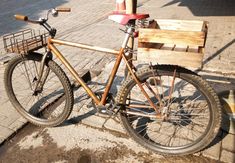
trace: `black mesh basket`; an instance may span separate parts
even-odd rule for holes
[[[6,52],[17,53],[22,54],[26,54],[31,51],[34,51],[46,46],[47,44],[47,39],[49,35],[49,34],[44,32],[44,33],[41,34],[40,31],[36,32],[34,30],[30,29],[26,29],[15,33],[8,34],[4,36],[3,37],[4,48]]]

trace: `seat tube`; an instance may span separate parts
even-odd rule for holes
[[[122,45],[122,48],[125,49],[128,43],[130,37],[133,33],[134,32],[132,27],[130,26],[129,26],[126,33],[125,38]]]
[[[101,100],[99,104],[104,105],[106,101],[106,98],[113,82],[114,78],[119,67],[120,63],[122,59],[123,54],[124,56],[124,51],[128,43],[129,39],[133,32],[133,28],[131,27],[130,26],[127,30],[124,41],[123,40],[122,48],[120,50],[117,58],[113,69],[109,77],[109,79],[106,86],[104,93],[102,96]]]

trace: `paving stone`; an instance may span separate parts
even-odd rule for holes
[[[235,153],[235,135],[231,134],[228,134],[223,138],[222,143],[222,148],[224,149]]]
[[[1,65],[8,63],[6,62],[10,62],[8,61],[12,58],[6,55],[3,56],[0,56],[0,64],[3,64]]]
[[[1,107],[0,111],[0,115],[7,117],[2,121],[1,122],[3,125],[4,123],[6,127],[7,126],[11,124],[12,122],[13,121],[14,121],[21,117],[19,113],[14,109],[16,108],[14,108],[10,105],[6,104],[8,105],[2,104]]]
[[[99,128],[103,128],[103,126],[105,123],[105,118],[102,118],[98,116],[92,115],[93,116],[89,116],[83,119],[82,122],[83,124],[94,127]]]
[[[1,122],[7,118],[6,116],[2,115],[0,115],[0,122]]]
[[[120,120],[116,118],[114,119],[108,119],[104,126],[106,128],[110,130],[114,130],[114,131],[126,134],[126,132],[124,128],[123,128],[121,123],[120,125]]]
[[[209,148],[204,150],[205,151],[202,151],[203,156],[213,158],[211,159],[219,160],[220,155],[221,143],[222,142],[218,142],[218,143],[214,145]]]
[[[223,114],[223,119],[222,126],[221,126],[223,130],[224,130],[228,133],[235,135],[235,120],[231,118],[228,117],[230,116],[224,115]]]
[[[230,124],[229,131],[227,131],[231,134],[235,135],[235,120],[233,119],[230,120]]]
[[[5,117],[9,117],[14,116],[11,118],[16,118],[20,116],[19,114],[15,109],[10,103],[11,102],[4,103],[1,101],[2,102],[0,108],[0,115],[7,116]]]
[[[19,122],[26,123],[27,121],[25,118],[21,117],[18,119]]]
[[[19,128],[20,128],[25,124],[28,122],[24,122],[17,120],[15,121],[13,121],[15,122],[10,125],[9,126],[8,128],[15,131],[19,130]]]
[[[14,133],[14,131],[6,127],[0,126],[0,132],[1,130],[0,135],[0,137],[4,138],[4,139],[9,137],[10,136]]]
[[[6,139],[4,138],[0,138],[0,144]]]
[[[228,163],[234,163],[235,161],[235,153],[233,152],[228,151],[224,150],[222,150],[221,155],[220,161],[222,161]]]
[[[16,122],[19,117],[15,118],[12,118],[15,116],[11,116],[9,117],[8,117],[3,120],[2,120],[0,124],[2,125],[0,126],[8,127],[14,123],[15,122]]]

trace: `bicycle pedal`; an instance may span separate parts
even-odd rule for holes
[[[106,108],[97,108],[97,112],[101,114],[108,115],[109,115],[109,114]]]
[[[99,106],[101,107],[97,107],[97,112],[100,114],[108,116],[114,115],[114,112],[110,110],[109,111],[106,107],[102,106]]]

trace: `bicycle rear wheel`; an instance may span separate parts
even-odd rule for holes
[[[182,155],[194,153],[206,147],[213,139],[216,135],[220,127],[221,115],[221,109],[218,97],[208,83],[200,77],[185,69],[178,67],[161,65],[152,70],[148,68],[137,73],[137,75],[141,82],[143,87],[160,112],[162,118],[157,118],[155,110],[150,105],[138,86],[132,78],[124,82],[118,95],[118,100],[122,107],[120,115],[124,127],[134,140],[144,146],[152,150],[161,154],[176,155]]]
[[[20,114],[29,121],[35,125],[47,127],[48,126],[56,126],[63,122],[70,114],[72,110],[73,104],[73,94],[71,86],[69,81],[67,77],[60,67],[52,60],[48,60],[45,66],[41,83],[43,86],[41,90],[35,92],[35,86],[38,80],[39,76],[40,64],[42,59],[42,55],[37,53],[33,53],[23,57],[19,55],[13,58],[9,63],[5,70],[4,79],[5,89],[10,100],[13,105]]]

